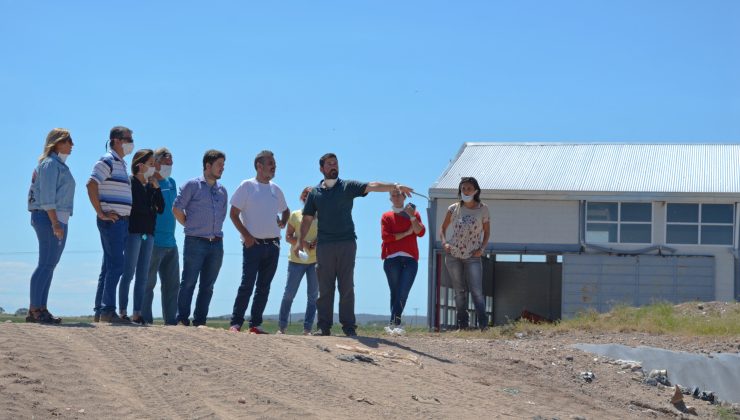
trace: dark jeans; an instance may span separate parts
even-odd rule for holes
[[[333,315],[335,286],[339,291],[339,320],[345,332],[356,329],[356,322],[354,310],[354,285],[353,278],[357,245],[355,240],[325,243],[319,242],[317,248],[317,272],[319,287],[319,296],[317,300],[317,326],[322,330],[330,330],[333,324]]]
[[[157,275],[158,273],[161,281],[160,285],[162,309],[162,314],[165,325],[175,325],[177,322],[176,316],[177,312],[177,298],[179,286],[179,255],[177,246],[167,248],[154,246],[150,263],[148,279],[145,289],[142,307],[142,316],[147,323],[153,323],[152,307],[154,295],[154,291],[157,281]]]
[[[193,313],[193,325],[205,325],[211,298],[213,294],[213,289],[221,267],[223,258],[223,241],[217,241],[211,242],[190,236],[186,236],[184,244],[183,271],[178,296],[178,306],[177,321],[182,321],[189,325],[190,309],[196,283],[200,278],[198,295]]]
[[[60,259],[66,243],[67,233],[67,224],[60,223],[63,230],[64,234],[61,240],[54,235],[51,221],[46,211],[33,211],[31,214],[31,223],[36,233],[39,244],[39,251],[38,264],[31,277],[30,284],[30,306],[35,309],[42,308],[46,308],[54,270]]]
[[[418,267],[418,262],[413,258],[405,256],[398,256],[384,260],[384,270],[386,274],[390,292],[390,296],[391,318],[390,323],[394,325],[401,325],[401,317],[411,288],[414,282]]]
[[[116,308],[116,288],[124,270],[124,251],[128,234],[128,218],[121,217],[116,221],[104,221],[98,218],[97,225],[99,230],[104,253],[103,262],[104,267],[101,271],[98,287],[101,299],[100,303],[96,301],[96,312],[115,312]]]
[[[243,254],[242,277],[235,301],[230,324],[241,327],[244,322],[244,316],[251,296],[254,289],[254,296],[252,304],[249,326],[254,327],[261,326],[263,319],[263,313],[267,303],[271,282],[277,269],[280,248],[278,242],[269,241],[264,243],[257,243],[248,248],[243,245]]]

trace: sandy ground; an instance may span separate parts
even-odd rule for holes
[[[415,418],[543,418],[698,418],[680,414],[669,402],[672,390],[641,384],[639,374],[623,370],[601,358],[568,347],[578,342],[657,346],[672,350],[740,352],[740,338],[716,339],[694,339],[634,334],[530,334],[521,338],[491,340],[475,334],[446,333],[407,337],[355,338],[235,334],[209,327],[115,326],[100,324],[63,324],[59,326],[2,323],[0,327],[0,417],[5,418],[331,418],[378,419]],[[696,406],[700,419],[716,416],[716,407],[690,398],[686,403]],[[340,360],[338,356],[365,355],[374,362]],[[581,377],[581,371],[592,371],[597,379],[588,384]]]

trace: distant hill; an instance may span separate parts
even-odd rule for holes
[[[356,320],[358,325],[383,325],[389,322],[390,315],[368,314],[361,314],[356,314]],[[413,314],[403,316],[403,321],[406,325],[425,326],[427,321],[426,316],[419,315],[415,317]],[[291,313],[289,319],[293,323],[298,322],[302,322],[304,315],[303,311],[298,313]],[[263,319],[277,321],[280,316],[277,314],[268,314],[263,315]],[[208,317],[215,319],[222,319],[226,320],[230,319],[231,315],[223,315],[216,317]],[[339,324],[338,314],[334,313],[334,323]],[[248,318],[249,313],[247,313],[245,318]]]

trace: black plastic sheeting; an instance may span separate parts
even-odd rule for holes
[[[635,348],[616,344],[576,344],[572,346],[583,351],[608,357],[612,359],[628,360],[641,362],[643,370],[647,375],[652,369],[666,369],[671,383],[692,388],[697,387],[703,391],[713,391],[720,400],[736,403],[740,403],[740,353],[715,353],[710,356],[693,353],[672,351],[653,347],[641,346]]]

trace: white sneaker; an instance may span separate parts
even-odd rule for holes
[[[279,335],[284,335],[285,333],[285,329],[280,329],[275,333]]]
[[[398,326],[393,329],[393,333],[396,335],[401,335],[405,334],[405,329],[399,326]]]
[[[384,327],[384,331],[388,334],[393,335],[395,329],[389,325],[388,325]]]

